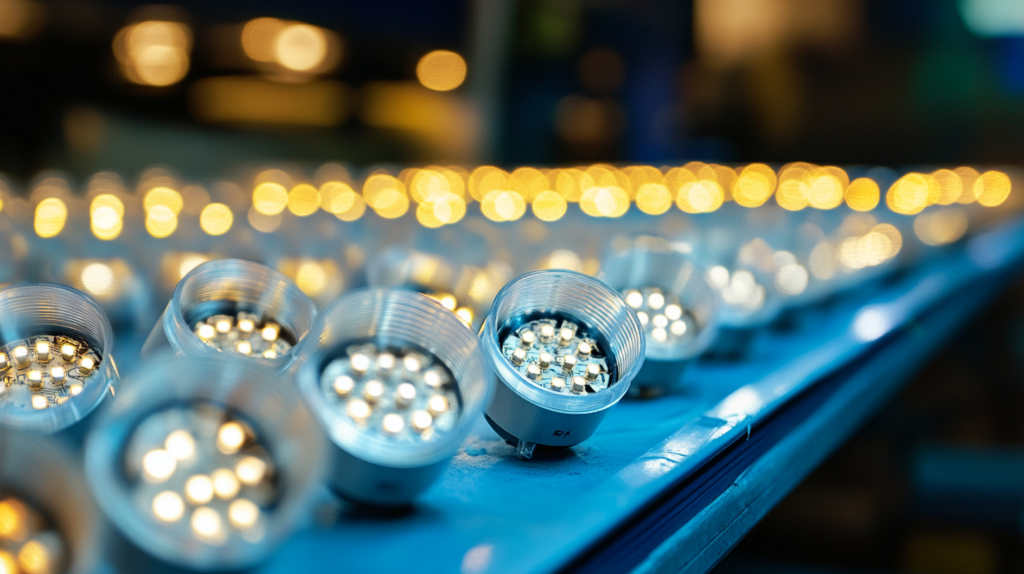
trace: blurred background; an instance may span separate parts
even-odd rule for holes
[[[254,184],[272,182],[285,193],[295,180],[266,168],[324,165],[311,182],[352,181],[340,163],[354,167],[428,165],[556,166],[595,163],[678,165],[690,160],[721,163],[802,161],[842,166],[1019,165],[1024,157],[1024,2],[1017,0],[489,0],[282,2],[224,0],[163,5],[97,0],[0,0],[0,159],[6,215],[31,222],[40,239],[56,236],[68,217],[90,220],[94,245],[71,262],[28,278],[73,277],[94,295],[112,297],[124,247],[101,246],[145,207],[148,219],[122,238],[141,237],[138,258],[155,261],[162,249],[152,242],[174,233],[179,210],[196,220],[205,204],[229,206],[201,224],[203,232],[217,237],[245,218],[252,177],[238,185],[215,179],[261,170]],[[721,572],[1024,572],[1024,429],[1021,425],[1024,304],[1017,289],[977,322],[884,413],[792,495],[720,567]],[[193,225],[179,230],[175,257],[160,262],[168,276],[155,300],[117,302],[158,311],[179,276],[219,250],[213,243],[180,247]],[[339,293],[323,288],[339,270],[275,257],[273,241],[259,240],[272,259],[321,303]],[[246,220],[261,234],[277,231],[285,202],[265,212],[256,194]],[[49,216],[47,197],[64,197],[80,189],[92,199],[108,192],[123,198],[109,205],[66,200]],[[326,241],[359,238],[370,230],[354,226],[316,236]],[[64,244],[34,240],[35,264],[41,264]],[[357,270],[366,255],[353,243],[340,259]],[[280,233],[282,254],[299,235],[296,223],[286,223]],[[160,229],[161,201],[176,204],[169,233]],[[156,317],[140,312],[127,318],[144,334]],[[286,198],[296,217],[317,211],[318,191],[312,188],[312,212]],[[523,235],[548,233],[532,219],[522,223]],[[598,254],[581,252],[573,264],[583,270]],[[8,249],[24,258],[24,240],[15,234]],[[681,226],[671,213],[661,222],[663,232]],[[251,257],[249,248],[226,247],[219,252]],[[130,204],[125,188],[148,194]],[[330,212],[342,220],[353,200]],[[55,232],[46,231],[47,216],[61,220]],[[236,243],[253,245],[248,227]],[[326,211],[330,201],[321,186],[318,200]],[[512,270],[498,267],[492,274],[506,280]],[[170,187],[170,199],[149,194]],[[107,258],[102,266],[81,256]]]
[[[302,159],[311,162],[344,159],[355,164],[455,162],[508,164],[607,161],[656,163],[669,160],[807,162],[901,166],[921,162],[1016,162],[1024,148],[1024,10],[1015,0],[648,0],[637,2],[598,0],[307,2],[187,2],[164,6],[96,0],[1,0],[0,11],[0,171],[25,180],[43,169],[58,167],[79,178],[104,169],[137,172],[156,163],[186,166],[193,174],[241,161]]]

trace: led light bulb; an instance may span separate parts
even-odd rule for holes
[[[484,355],[496,374],[497,382],[493,398],[485,409],[487,420],[499,435],[516,448],[517,457],[531,458],[536,446],[563,447],[575,445],[592,435],[610,408],[622,398],[643,362],[645,346],[643,329],[636,315],[618,293],[596,279],[576,272],[547,270],[525,274],[509,283],[497,296],[481,330],[480,339]],[[525,350],[521,340],[532,332],[537,339],[523,358],[515,352]]]
[[[194,359],[167,353],[140,366],[135,380],[90,432],[85,445],[86,475],[96,501],[124,539],[120,543],[133,545],[160,561],[195,570],[232,570],[248,568],[265,558],[291,531],[297,518],[309,509],[313,493],[322,478],[322,462],[326,446],[323,436],[301,399],[275,373],[246,358],[229,355]],[[133,563],[127,570],[147,570],[144,564]],[[121,551],[114,556],[138,554]]]
[[[368,272],[370,285],[405,288],[420,292],[434,299],[439,305],[453,313],[465,324],[473,328],[479,327],[497,289],[503,281],[486,270],[458,264],[436,255],[399,248],[386,250],[370,262]]]
[[[294,359],[293,349],[309,330],[316,313],[314,303],[286,276],[263,265],[237,259],[221,259],[203,263],[194,268],[179,282],[163,315],[151,333],[143,349],[144,356],[167,346],[187,356],[203,356],[222,353],[237,354],[282,372],[287,369]]]
[[[0,428],[0,572],[24,573],[93,572],[99,570],[102,525],[98,511],[94,506],[75,456],[62,448],[62,442],[36,435]]]
[[[0,350],[0,425],[43,433],[59,432],[86,418],[103,402],[112,399],[119,384],[111,353],[113,336],[110,324],[100,306],[85,294],[67,287],[48,284],[36,284],[11,287],[0,290],[0,316],[4,325],[4,341]]]
[[[328,483],[336,492],[352,501],[381,505],[397,505],[409,503],[436,479],[465,437],[488,394],[489,378],[475,338],[454,314],[423,295],[403,289],[369,288],[346,294],[323,311],[306,342],[300,347],[299,389],[334,444],[334,466]]]
[[[601,279],[613,289],[622,294],[628,306],[636,312],[647,338],[645,361],[632,385],[631,394],[639,396],[654,396],[678,385],[687,365],[711,344],[717,332],[719,296],[705,278],[707,273],[687,255],[667,247],[637,246],[610,258],[602,263]]]

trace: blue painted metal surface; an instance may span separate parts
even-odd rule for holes
[[[649,571],[687,569],[700,572],[712,566],[754,523],[896,388],[899,379],[940,345],[948,331],[964,321],[971,310],[984,302],[1024,258],[1024,224],[1017,222],[947,250],[866,297],[854,297],[805,311],[796,329],[760,333],[750,358],[738,363],[700,363],[686,373],[686,385],[676,393],[653,400],[625,401],[613,410],[595,436],[578,447],[522,460],[481,420],[444,475],[415,508],[400,513],[380,514],[339,504],[337,520],[299,532],[261,572],[529,572],[584,568],[587,556],[615,544],[607,536],[626,524],[644,528],[644,512],[672,489],[714,467],[711,462],[777,416],[816,385],[832,379],[837,388],[758,456],[748,458],[739,478],[723,493],[710,498],[700,512],[677,531],[653,542],[661,544],[645,563],[619,564]],[[834,426],[837,432],[814,432]]]

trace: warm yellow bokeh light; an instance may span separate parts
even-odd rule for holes
[[[400,180],[392,176],[384,174],[373,174],[364,182],[363,191],[363,197],[368,205],[379,215],[387,219],[392,219],[400,217],[408,211],[409,205],[409,199],[406,194],[405,187]]]
[[[593,217],[603,217],[616,218],[626,214],[631,204],[628,194],[621,187],[610,186],[608,187],[591,187],[585,190],[580,200],[580,206],[584,213]]]
[[[418,205],[416,215],[419,222],[426,227],[435,228],[443,225],[456,223],[464,217],[466,210],[465,201],[458,195],[447,193],[442,196]]]
[[[430,89],[438,91],[448,91],[457,88],[464,82],[467,72],[466,61],[457,53],[445,50],[437,50],[424,55],[418,62],[416,70],[417,77],[422,85]]]
[[[939,199],[941,191],[935,179],[921,173],[908,173],[895,182],[887,192],[886,201],[889,208],[894,212],[909,215],[918,213]]]
[[[639,187],[636,196],[636,203],[638,208],[643,212],[652,215],[659,215],[664,213],[670,209],[673,203],[672,195],[664,184],[660,183],[645,183]]]
[[[499,168],[492,166],[482,166],[474,169],[469,178],[469,188],[471,196],[478,202],[482,202],[487,195],[494,191],[501,191],[510,189],[508,181],[509,174]]]
[[[542,192],[551,190],[547,177],[541,172],[534,168],[522,167],[513,171],[508,178],[508,184],[509,188],[517,193],[521,196],[528,202],[532,202]]]
[[[556,191],[569,202],[577,202],[581,199],[583,192],[581,185],[582,178],[584,174],[582,170],[572,168],[559,170],[556,180]]]
[[[845,199],[848,206],[853,210],[863,212],[870,211],[876,207],[880,200],[880,189],[877,183],[873,180],[869,178],[857,178],[848,186],[845,195]]]
[[[525,213],[527,204],[520,195],[512,191],[504,190],[493,190],[481,202],[481,210],[485,217],[494,221],[515,221],[522,217]]]
[[[978,171],[970,167],[959,167],[953,170],[960,178],[962,186],[962,191],[957,201],[959,204],[969,204],[975,202],[977,198],[974,193],[974,186],[980,175]]]
[[[191,47],[190,30],[183,24],[178,22],[158,21],[145,21],[125,27],[114,39],[114,51],[127,78],[136,83],[161,87],[175,84],[184,78],[189,68],[189,51]]]
[[[123,222],[124,206],[119,198],[111,194],[100,194],[93,199],[90,205],[90,227],[93,235],[102,240],[111,240],[117,238],[123,229]]]
[[[939,187],[940,191],[939,198],[936,203],[943,205],[949,205],[958,201],[964,189],[960,176],[954,171],[947,169],[939,169],[932,173],[931,176]]]
[[[296,71],[309,71],[323,63],[327,55],[328,49],[328,42],[325,34],[320,28],[311,25],[295,23],[288,25],[277,33],[274,43],[275,60],[286,68]]]
[[[178,226],[177,215],[168,207],[164,205],[157,205],[148,211],[146,217],[145,226],[150,235],[156,238],[164,238],[172,235]]]
[[[328,282],[328,275],[322,263],[315,261],[305,261],[299,267],[296,273],[295,280],[297,286],[307,295],[311,297],[315,297],[319,295],[326,289]]]
[[[733,199],[740,205],[747,207],[758,207],[770,198],[775,191],[777,180],[774,170],[764,164],[751,164],[742,170],[733,188]]]
[[[968,230],[969,222],[966,212],[961,208],[954,207],[917,215],[914,221],[914,231],[918,238],[927,245],[938,246],[949,244],[959,240]]]
[[[994,207],[1003,203],[1009,196],[1011,189],[1011,182],[1009,178],[1005,173],[997,171],[988,171],[980,175],[981,176],[974,182],[973,189],[973,193],[976,198],[978,203],[986,207]]]
[[[689,213],[706,213],[715,211],[721,206],[724,200],[724,192],[719,184],[714,181],[703,179],[698,181],[683,185],[676,198],[676,205],[683,211]]]
[[[316,187],[308,184],[299,184],[292,188],[288,195],[288,200],[287,207],[293,214],[298,216],[303,217],[313,214],[319,209],[320,195]]]
[[[45,198],[37,205],[35,213],[34,224],[35,231],[39,237],[48,238],[57,236],[62,230],[66,222],[67,216],[67,208],[64,202],[58,198]]]
[[[233,224],[233,214],[231,210],[227,205],[220,203],[212,203],[205,206],[200,215],[200,225],[204,232],[213,236],[218,236],[228,232],[231,228]]]
[[[180,213],[184,205],[182,197],[176,190],[166,187],[155,187],[148,191],[145,196],[143,202],[143,207],[147,212],[156,206],[163,206],[167,207],[176,215]]]
[[[52,557],[49,549],[41,542],[37,540],[30,540],[18,551],[18,562],[21,569],[25,574],[50,574],[55,571],[53,562],[56,557]]]
[[[432,202],[447,195],[452,194],[452,186],[450,180],[442,172],[429,169],[424,169],[420,170],[415,170],[408,182],[408,186],[409,192],[413,199],[419,203]]]
[[[244,25],[241,36],[241,41],[244,52],[250,58],[259,62],[271,62],[275,60],[275,41],[279,33],[287,26],[283,21],[276,18],[262,17],[251,20]]]
[[[260,213],[264,215],[276,215],[282,212],[288,204],[288,192],[284,186],[278,183],[272,182],[264,182],[257,185],[253,192],[253,207]]]
[[[824,168],[815,169],[810,175],[808,182],[808,204],[813,208],[825,210],[837,207],[843,203],[845,187],[843,181],[838,177]]]
[[[551,222],[556,221],[565,215],[567,208],[567,203],[564,197],[555,191],[549,190],[545,190],[537,194],[532,203],[532,209],[534,216],[543,221]]]
[[[322,208],[344,221],[353,221],[359,219],[365,211],[366,204],[361,196],[346,183],[335,181],[329,181],[320,186],[320,204]]]

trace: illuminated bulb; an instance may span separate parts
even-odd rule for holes
[[[263,352],[263,357],[269,359],[273,359],[277,357],[278,356],[277,352],[272,349],[267,349],[267,350]]]
[[[671,326],[670,329],[673,335],[680,336],[684,335],[687,330],[687,324],[683,321],[674,321]]]
[[[443,295],[439,301],[442,306],[451,311],[452,311],[456,308],[457,302],[456,298],[451,295]]]
[[[534,380],[540,380],[542,373],[541,368],[535,364],[529,364],[526,370],[527,377]]]
[[[232,421],[224,424],[219,428],[217,436],[217,448],[225,454],[232,454],[236,452],[241,448],[245,441],[246,437],[245,429],[237,422]]]
[[[585,391],[586,381],[583,377],[577,376],[572,377],[572,382],[571,391],[577,394],[581,393]]]
[[[382,423],[383,429],[387,434],[398,434],[404,427],[404,421],[400,414],[391,413],[384,416]]]
[[[678,305],[672,304],[665,307],[665,316],[669,319],[674,321],[679,319],[682,315],[682,308]]]
[[[417,358],[411,356],[407,356],[403,359],[403,363],[406,370],[412,373],[418,372],[421,368],[421,364]]]
[[[429,412],[423,410],[413,411],[411,418],[412,428],[418,432],[422,432],[430,428],[433,421],[433,418]]]
[[[214,539],[220,536],[222,528],[222,523],[220,515],[214,509],[207,507],[201,507],[194,510],[191,520],[191,528],[196,535],[201,538]]]
[[[535,343],[537,338],[534,332],[529,330],[522,333],[520,337],[520,345],[526,348],[530,348]]]
[[[213,489],[218,498],[227,500],[235,497],[238,493],[240,488],[240,484],[233,471],[223,468],[215,471],[211,474],[213,485]]]
[[[647,313],[645,312],[637,312],[637,316],[640,321],[641,325],[645,325],[649,322],[649,317]]]
[[[220,319],[215,322],[215,327],[217,331],[223,334],[228,333],[231,329],[232,324],[230,319]]]
[[[51,380],[54,385],[63,385],[65,382],[65,371],[63,367],[59,366],[55,366],[51,368]]]
[[[416,396],[416,387],[409,383],[403,383],[398,386],[396,394],[396,402],[399,407],[402,408],[409,406]]]
[[[444,396],[438,395],[433,395],[428,402],[428,409],[433,416],[436,416],[448,410],[449,406],[448,401]]]
[[[654,316],[653,321],[654,326],[659,328],[663,328],[667,327],[668,323],[668,318],[664,315],[659,314]]]
[[[191,434],[185,430],[177,430],[170,433],[165,441],[165,448],[175,459],[180,460],[186,459],[192,456],[195,452],[195,441]]]
[[[640,308],[643,304],[643,295],[639,292],[634,290],[629,292],[626,296],[626,301],[629,306],[635,309]]]
[[[41,410],[48,407],[48,402],[45,396],[41,395],[33,395],[31,401],[32,407],[37,410]]]
[[[76,347],[70,344],[63,344],[61,348],[61,356],[64,361],[72,362],[76,357],[77,351]]]
[[[351,366],[354,371],[358,373],[365,373],[370,364],[370,359],[366,354],[357,353],[351,357]]]
[[[353,399],[348,401],[346,410],[349,416],[354,420],[361,423],[369,417],[371,413],[371,408],[367,402],[360,399]]]
[[[648,303],[649,307],[656,310],[660,309],[664,306],[665,300],[664,296],[661,293],[655,292],[649,295],[648,299]]]
[[[42,372],[36,369],[29,371],[28,376],[28,385],[30,389],[37,390],[42,388]]]
[[[95,365],[94,360],[90,357],[83,357],[79,363],[79,370],[81,374],[86,376],[91,373]]]
[[[255,326],[254,322],[249,319],[243,319],[238,321],[238,329],[245,333],[250,333],[254,330]]]
[[[571,372],[575,367],[578,361],[575,356],[571,355],[564,355],[563,358],[562,368],[567,372]]]
[[[364,388],[364,397],[369,403],[374,404],[382,397],[385,391],[384,385],[379,380],[372,380],[367,382]]]
[[[51,359],[50,352],[50,346],[49,342],[45,341],[38,341],[36,344],[36,355],[37,361],[42,362],[47,362]]]
[[[599,376],[600,372],[600,366],[596,364],[592,364],[587,367],[586,373],[586,377],[591,380],[595,380]]]
[[[466,307],[459,307],[455,312],[456,316],[462,321],[467,324],[471,324],[473,320],[473,314],[472,310]]]
[[[388,371],[394,368],[396,363],[396,359],[394,355],[390,353],[381,353],[377,359],[378,367],[383,370]]]
[[[526,357],[526,352],[521,348],[517,348],[512,352],[511,362],[515,365],[519,366],[525,361]]]
[[[653,339],[659,342],[664,342],[667,338],[667,334],[664,328],[654,328],[651,333]]]
[[[540,340],[545,343],[551,342],[554,336],[554,327],[549,324],[546,324],[541,327]]]
[[[236,349],[239,353],[246,355],[250,355],[252,352],[252,345],[246,341],[242,341],[237,344]]]
[[[240,460],[235,468],[235,472],[239,480],[242,484],[252,486],[261,482],[266,474],[267,467],[267,463],[260,458],[252,456],[247,456]]]
[[[22,345],[15,348],[13,352],[15,365],[19,368],[25,368],[29,366],[31,362],[28,349],[27,347]]]
[[[175,522],[183,516],[184,512],[184,504],[181,498],[177,493],[170,491],[163,491],[155,496],[152,503],[152,510],[155,516],[160,520],[164,522]]]
[[[142,463],[144,473],[151,481],[158,482],[166,481],[174,472],[176,468],[176,462],[174,457],[168,451],[161,449],[156,449],[150,451],[144,455]]]
[[[557,391],[561,391],[565,389],[566,383],[564,378],[558,377],[554,377],[551,381],[551,388]]]
[[[70,387],[71,395],[76,396],[78,395],[82,392],[83,388],[81,384],[75,384]]]
[[[350,376],[343,375],[336,378],[333,385],[335,391],[338,395],[343,397],[348,395],[354,388],[355,384],[354,380]]]
[[[549,368],[553,360],[553,356],[551,354],[544,352],[539,355],[538,365],[541,369],[545,369]]]
[[[561,346],[565,346],[572,342],[575,336],[572,330],[566,328],[562,328],[559,333],[559,343]]]
[[[268,324],[262,329],[261,334],[262,338],[266,341],[271,342],[277,340],[280,331],[280,327],[275,324]]]
[[[576,353],[579,358],[584,359],[588,357],[592,353],[592,348],[590,344],[585,342],[581,342],[577,347]]]
[[[430,369],[424,373],[424,383],[431,387],[438,387],[441,383],[441,377],[439,373],[434,369]]]
[[[228,509],[228,515],[230,523],[236,528],[244,530],[252,527],[257,523],[259,516],[259,509],[254,503],[246,499],[239,499],[232,502]]]
[[[207,475],[192,475],[185,483],[185,495],[187,499],[191,504],[200,505],[208,503],[213,499],[214,493],[213,481]]]
[[[213,338],[216,334],[216,330],[212,326],[204,324],[198,328],[198,334],[201,339],[206,340]]]

